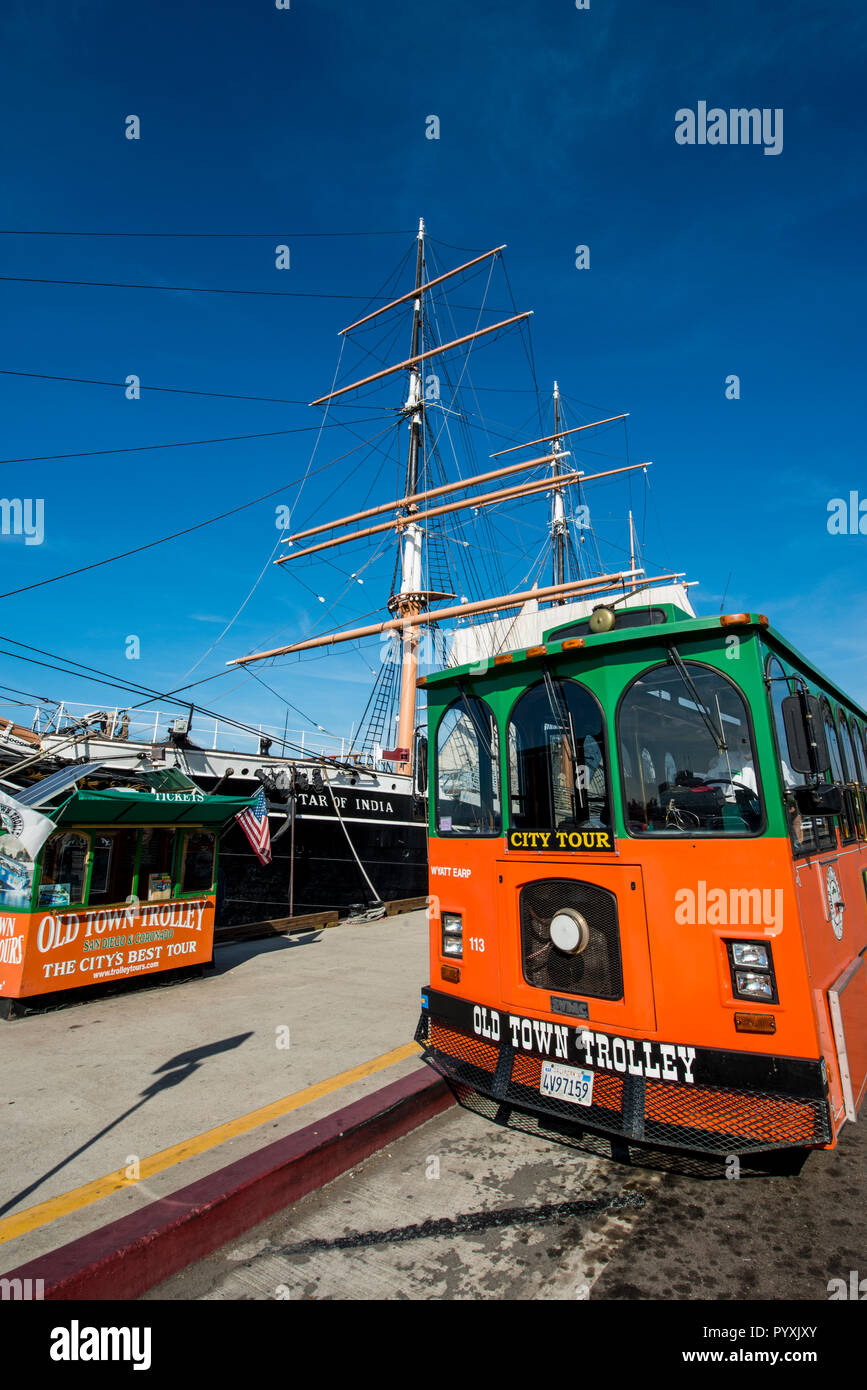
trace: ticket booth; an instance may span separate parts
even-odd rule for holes
[[[212,961],[220,831],[250,804],[250,799],[206,795],[198,791],[167,792],[128,789],[74,790],[60,806],[43,811],[55,827],[33,859],[16,833],[15,812],[3,812],[0,832],[0,1017],[14,1016],[14,1001],[43,1002],[43,996],[149,976]]]

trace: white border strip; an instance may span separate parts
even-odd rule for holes
[[[846,1044],[840,997],[864,966],[864,960],[860,956],[849,964],[828,991],[828,997],[845,1105],[845,1114],[848,1121],[855,1122],[857,1113]]]

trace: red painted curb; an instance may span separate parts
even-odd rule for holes
[[[455,1100],[443,1081],[425,1067],[284,1138],[280,1139],[179,1191],[8,1272],[4,1278],[43,1279],[45,1300],[131,1300],[339,1175],[380,1148],[448,1108]]]

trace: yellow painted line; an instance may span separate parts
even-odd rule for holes
[[[165,1149],[140,1161],[138,1178],[131,1180],[123,1168],[0,1220],[0,1244],[10,1241],[123,1190],[136,1186],[139,1182],[297,1109],[411,1057],[421,1051],[416,1043],[408,1043],[334,1076]]]

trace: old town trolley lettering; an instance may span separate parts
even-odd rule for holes
[[[82,926],[81,958],[42,962],[42,973],[45,980],[82,973],[118,972],[125,967],[155,968],[169,959],[199,954],[199,947],[192,937],[174,942],[175,930],[201,933],[209,904],[207,898],[199,900],[132,906],[83,914],[69,913],[43,916],[36,932],[36,950],[44,954],[69,946],[77,940]],[[99,934],[108,930],[123,931],[126,935],[105,936]]]
[[[220,833],[249,806],[249,798],[123,787],[56,792],[66,798],[41,821],[39,842],[32,841],[33,855],[22,841],[12,846],[21,882],[6,879],[0,925],[0,1018],[15,1017],[12,1000],[34,999],[131,976],[151,975],[209,962],[212,958]]]
[[[473,1033],[494,1043],[506,1038],[514,1050],[554,1060],[579,1063],[583,1066],[632,1076],[694,1084],[695,1047],[649,1040],[638,1040],[507,1013],[484,1006],[474,1005],[472,1011]]]

